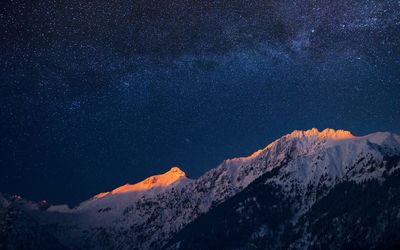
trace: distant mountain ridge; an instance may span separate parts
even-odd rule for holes
[[[75,249],[159,249],[167,246],[173,249],[180,247],[188,249],[214,247],[205,245],[193,245],[191,239],[195,236],[205,236],[201,240],[207,239],[208,230],[203,232],[193,231],[193,226],[209,216],[213,217],[219,208],[222,212],[221,218],[225,218],[223,210],[228,214],[234,208],[244,212],[236,216],[250,216],[245,213],[248,209],[243,201],[258,196],[247,197],[248,193],[263,191],[263,195],[276,190],[274,194],[270,193],[270,197],[275,204],[265,204],[266,200],[260,202],[267,207],[264,212],[274,214],[268,206],[285,207],[290,211],[282,221],[282,228],[289,230],[284,224],[289,222],[295,225],[303,220],[316,204],[343,182],[353,182],[357,185],[369,181],[385,182],[388,177],[395,175],[400,167],[400,136],[389,133],[376,133],[361,137],[354,136],[349,131],[329,129],[321,131],[311,129],[306,131],[296,131],[284,136],[248,157],[228,159],[195,180],[188,179],[183,171],[176,167],[164,174],[150,177],[136,184],[127,184],[111,191],[102,193],[72,209],[62,206],[50,206],[45,212],[25,202],[19,202],[19,208],[25,211],[43,227],[51,228],[52,235],[65,246]],[[302,242],[307,249],[307,237],[303,236],[296,242],[291,242],[293,248],[301,247]],[[271,234],[283,245],[287,241],[279,241],[280,234],[273,230]],[[231,248],[246,247],[246,240],[251,241],[251,237]],[[279,243],[270,244],[271,248],[279,248]],[[184,233],[188,230],[192,233],[190,237]],[[245,199],[237,203],[233,201],[241,198]],[[231,208],[223,207],[227,204],[232,204]],[[220,227],[225,230],[229,232],[229,228]],[[235,217],[228,220],[235,222]]]

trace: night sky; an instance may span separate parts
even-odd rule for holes
[[[226,158],[247,155],[295,129],[324,128],[328,127],[348,129],[358,136],[379,130],[400,133],[400,2],[396,0],[286,0],[117,0],[13,1],[3,0],[0,5],[0,192],[19,194],[28,199],[74,204],[100,192],[168,170],[176,164],[194,179]]]

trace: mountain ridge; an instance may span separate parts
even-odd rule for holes
[[[337,141],[354,139],[357,140],[363,139],[372,140],[375,142],[382,142],[382,138],[389,137],[397,137],[397,141],[400,142],[400,136],[389,132],[377,132],[362,136],[354,136],[349,130],[327,128],[321,131],[316,128],[312,128],[307,130],[295,130],[292,132],[283,136],[269,144],[265,147],[255,152],[248,156],[240,157],[236,157],[224,160],[221,164],[230,163],[237,161],[246,161],[256,157],[283,140],[300,139],[305,138],[317,141],[324,140],[328,140]],[[102,192],[95,195],[89,199],[96,199],[104,197],[111,194],[120,194],[139,191],[145,191],[157,187],[166,187],[173,184],[181,178],[187,178],[186,173],[176,166],[175,166],[163,174],[158,174],[150,176],[141,181],[131,184],[127,183],[112,190],[113,191]],[[162,184],[158,185],[160,177],[165,180],[161,180]],[[177,172],[176,176],[172,175]],[[173,179],[168,179],[169,176]]]
[[[175,166],[168,171],[162,174],[150,176],[145,179],[144,180],[134,184],[126,184],[115,189],[110,192],[106,192],[100,193],[94,196],[94,197],[98,198],[102,198],[110,194],[117,194],[133,192],[144,191],[154,188],[161,187],[167,187],[173,184],[178,181],[182,178],[187,178],[185,173],[180,168]]]
[[[291,215],[294,222],[302,218],[319,199],[342,181],[353,181],[360,183],[373,179],[383,181],[400,167],[396,162],[392,168],[388,168],[390,157],[400,155],[400,136],[390,133],[374,133],[366,136],[356,137],[348,131],[328,129],[321,131],[312,129],[304,131],[295,131],[276,140],[263,149],[247,157],[232,158],[226,160],[197,179],[191,180],[178,168],[173,168],[173,178],[167,178],[169,185],[161,188],[152,186],[143,192],[128,192],[115,195],[107,193],[101,197],[95,197],[84,202],[74,209],[51,206],[45,211],[34,209],[30,205],[26,210],[44,226],[50,226],[55,229],[53,233],[63,244],[73,248],[95,249],[101,246],[111,249],[130,249],[134,248],[147,249],[160,249],[178,232],[201,215],[206,215],[211,210],[239,194],[255,181],[263,177],[265,185],[278,188],[286,199],[292,199],[297,202],[291,205],[296,212]],[[158,182],[150,177],[139,183],[145,182],[149,184]],[[129,184],[128,189],[138,184]]]

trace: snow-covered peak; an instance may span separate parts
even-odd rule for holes
[[[313,128],[308,130],[295,130],[289,134],[285,135],[269,144],[265,148],[261,149],[246,157],[240,157],[226,160],[229,162],[241,162],[255,159],[261,156],[265,153],[276,148],[282,149],[282,147],[288,147],[282,144],[292,143],[297,144],[296,146],[299,152],[306,150],[307,151],[314,146],[319,142],[326,141],[332,141],[332,142],[350,139],[358,138],[353,135],[350,131],[340,129],[336,130],[331,128],[327,128],[321,131],[320,132],[317,128]]]
[[[185,173],[178,167],[174,166],[168,171],[162,174],[151,176],[135,184],[126,184],[115,189],[109,192],[102,192],[83,202],[78,206],[72,209],[65,205],[50,206],[47,211],[66,213],[96,210],[106,207],[107,208],[113,208],[117,211],[119,211],[128,205],[133,203],[143,197],[151,197],[175,188],[180,188],[193,181],[191,179],[187,178]],[[95,224],[99,222],[94,219]]]
[[[315,128],[309,130],[303,131],[296,130],[274,141],[264,148],[246,157],[242,157],[225,160],[216,170],[222,172],[221,179],[227,179],[234,185],[233,189],[239,187],[243,188],[263,174],[276,168],[289,164],[291,173],[290,176],[301,179],[312,177],[317,173],[315,165],[324,157],[326,165],[319,165],[319,170],[323,169],[323,173],[335,178],[341,178],[347,170],[340,168],[345,167],[345,162],[349,165],[354,164],[355,159],[364,155],[364,159],[368,159],[365,154],[372,155],[382,161],[382,154],[389,155],[395,155],[400,153],[400,139],[397,135],[387,132],[380,132],[360,137],[354,136],[351,132],[344,130],[325,129],[322,131]],[[297,161],[304,161],[301,164]],[[302,183],[309,183],[308,180]]]
[[[103,192],[98,194],[93,198],[102,198],[110,194],[124,194],[134,192],[150,190],[150,189],[168,187],[172,185],[178,181],[182,179],[187,179],[185,173],[180,168],[175,166],[168,171],[163,174],[151,176],[142,181],[135,184],[126,184],[115,189],[110,192]]]
[[[308,130],[303,131],[299,130],[296,130],[289,134],[284,137],[291,138],[311,137],[315,137],[321,139],[327,139],[327,138],[335,140],[347,139],[354,138],[354,137],[350,131],[342,130],[336,130],[331,128],[327,128],[320,132],[317,128],[313,128]]]

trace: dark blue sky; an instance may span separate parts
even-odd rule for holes
[[[33,200],[46,199],[53,203],[77,203],[99,192],[109,190],[128,182],[135,182],[147,176],[165,171],[177,164],[191,177],[197,177],[226,158],[247,155],[294,129],[323,128],[328,127],[348,129],[357,135],[378,131],[400,132],[400,7],[398,1],[309,1],[247,0],[189,1],[185,0],[59,1],[4,1],[0,10],[1,67],[0,71],[1,137],[0,158],[0,192],[16,193]]]

